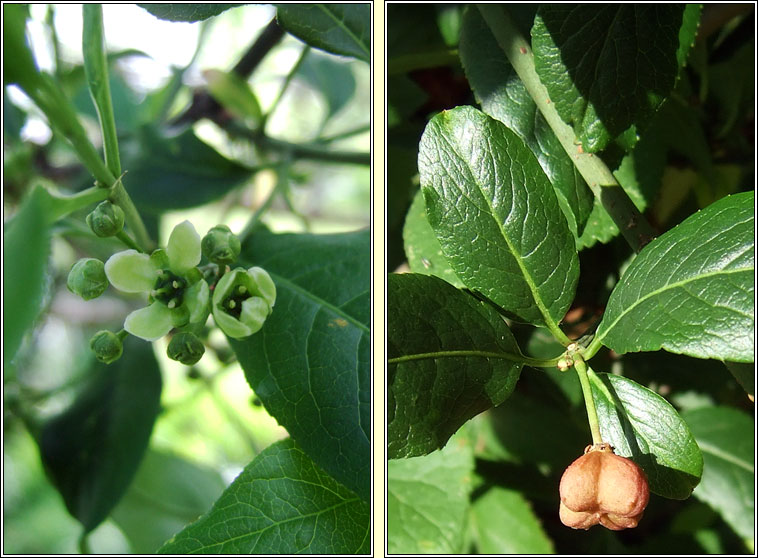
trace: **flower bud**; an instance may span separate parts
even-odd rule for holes
[[[104,270],[104,263],[98,259],[90,258],[83,258],[75,263],[69,273],[67,280],[67,287],[73,293],[78,295],[85,300],[90,300],[98,297],[103,294],[108,287],[109,283]]]
[[[123,347],[121,339],[117,334],[107,330],[100,330],[90,339],[90,347],[99,361],[104,363],[109,364],[117,360],[121,357],[123,351]]]
[[[212,262],[222,265],[233,264],[241,252],[241,245],[239,240],[226,225],[217,225],[209,230],[202,240],[201,245],[202,253]]]
[[[199,361],[205,352],[205,348],[203,344],[194,334],[186,332],[180,332],[173,336],[167,348],[167,354],[169,358],[187,365],[193,365]]]
[[[110,237],[115,235],[121,231],[123,227],[125,216],[122,208],[108,201],[103,201],[90,213],[86,216],[86,222],[94,233],[99,237]]]
[[[636,527],[642,516],[649,499],[649,488],[645,474],[639,466],[629,459],[615,455],[608,444],[599,444],[587,448],[584,455],[575,460],[565,471],[560,481],[560,519],[564,525],[577,529],[587,529],[599,523],[608,529],[617,530]]]

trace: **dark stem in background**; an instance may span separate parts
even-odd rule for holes
[[[274,17],[234,67],[232,72],[242,78],[248,78],[270,50],[279,43],[284,34],[284,30],[280,27]],[[223,110],[220,104],[206,91],[200,91],[194,95],[192,103],[185,112],[174,119],[170,124],[174,126],[194,122],[203,118],[208,118],[217,122],[221,117]]]

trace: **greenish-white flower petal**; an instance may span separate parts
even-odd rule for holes
[[[213,304],[215,305],[219,304],[229,295],[237,277],[240,273],[244,273],[244,269],[237,268],[227,273],[217,282],[213,295]]]
[[[201,239],[194,227],[190,222],[185,220],[174,228],[171,234],[166,248],[166,252],[168,256],[170,269],[175,273],[182,274],[188,271],[199,264],[201,257]]]
[[[217,326],[227,335],[230,337],[238,339],[246,337],[253,333],[252,329],[241,322],[232,316],[214,306],[213,311],[213,316]]]
[[[133,293],[151,291],[157,279],[157,271],[149,256],[133,250],[126,250],[112,255],[104,265],[105,274],[112,285],[121,291]]]
[[[271,308],[263,298],[259,297],[252,297],[243,301],[241,313],[239,321],[250,329],[252,334],[259,331],[262,327],[271,310]]]
[[[274,283],[269,274],[263,269],[259,267],[252,267],[247,272],[253,281],[255,288],[252,292],[263,297],[269,306],[273,307],[276,299],[276,288]]]
[[[172,319],[171,310],[161,303],[156,301],[149,306],[132,312],[126,318],[124,325],[124,329],[131,334],[148,341],[154,341],[166,335],[172,328]]]

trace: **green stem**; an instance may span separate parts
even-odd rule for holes
[[[114,176],[121,176],[121,170],[117,134],[109,84],[108,65],[105,49],[103,30],[102,9],[101,4],[84,4],[82,8],[83,22],[82,44],[85,72],[89,87],[90,93],[96,108],[100,124],[103,140],[106,165]]]
[[[574,367],[579,378],[584,398],[589,423],[592,436],[593,444],[595,445],[604,443],[603,441],[599,426],[599,422],[590,384],[587,372],[588,368],[580,354],[573,357],[574,361]]]
[[[484,351],[470,350],[453,350],[451,351],[439,351],[428,353],[421,353],[396,357],[388,359],[388,364],[396,364],[418,360],[446,358],[477,357],[499,359],[522,363],[527,366],[538,368],[554,368],[562,356],[551,359],[537,359],[518,354],[514,354]]]
[[[654,230],[620,185],[611,171],[599,157],[591,153],[580,152],[579,144],[571,127],[563,121],[536,71],[531,45],[514,24],[506,8],[498,4],[479,4],[478,8],[503,51],[534,101],[565,150],[595,196],[611,217],[630,246],[638,253],[655,235]]]
[[[345,139],[352,137],[356,135],[363,134],[371,131],[371,127],[370,124],[365,124],[355,128],[329,136],[321,137],[315,141],[319,144],[324,144],[333,142]]]
[[[323,161],[327,162],[368,166],[371,162],[371,153],[340,151],[332,150],[320,145],[314,144],[307,145],[290,143],[265,136],[258,131],[252,130],[232,121],[225,128],[229,134],[249,138],[259,149],[280,153],[285,152],[291,154],[292,159],[299,159]]]
[[[118,205],[123,209],[125,216],[125,221],[134,235],[135,239],[140,251],[150,253],[154,247],[153,243],[138,211],[136,207],[123,186],[120,178],[112,187],[110,198],[112,202]]]
[[[265,131],[265,126],[269,119],[276,109],[284,95],[291,81],[301,67],[310,51],[310,46],[305,45],[297,61],[287,75],[278,94],[271,107],[263,117],[260,125],[260,129]]]
[[[125,231],[121,230],[115,236],[123,243],[128,247],[138,251],[138,252],[142,252],[142,249],[135,242]]]

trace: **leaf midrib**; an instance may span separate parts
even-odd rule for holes
[[[342,20],[338,19],[334,13],[329,11],[325,5],[321,4],[317,4],[317,7],[327,14],[327,16],[331,17],[340,28],[342,28],[345,33],[352,38],[352,39],[370,59],[370,52],[350,28],[346,26]]]
[[[480,195],[485,202],[489,211],[489,215],[495,223],[504,239],[513,258],[516,262],[523,278],[532,295],[534,301],[548,328],[552,331],[559,329],[557,324],[553,319],[544,303],[531,275],[528,271],[525,265],[520,253],[515,250],[510,238],[504,227],[504,223],[501,224],[499,219],[497,219],[490,200],[485,193],[479,180],[476,179],[474,170],[466,159],[460,155],[458,150],[455,145],[446,138],[445,134],[439,134],[440,138],[447,143],[449,147],[464,164],[468,170],[470,176]],[[471,199],[466,196],[473,205],[477,208],[477,204]],[[513,201],[512,199],[511,210],[513,206]]]
[[[667,284],[638,298],[634,303],[622,311],[616,319],[603,331],[598,334],[597,341],[601,342],[626,315],[630,313],[639,305],[647,300],[656,296],[668,290],[684,286],[692,282],[711,277],[721,275],[730,275],[736,273],[751,272],[751,268],[738,268],[731,270],[719,270],[687,278],[682,280]]]

